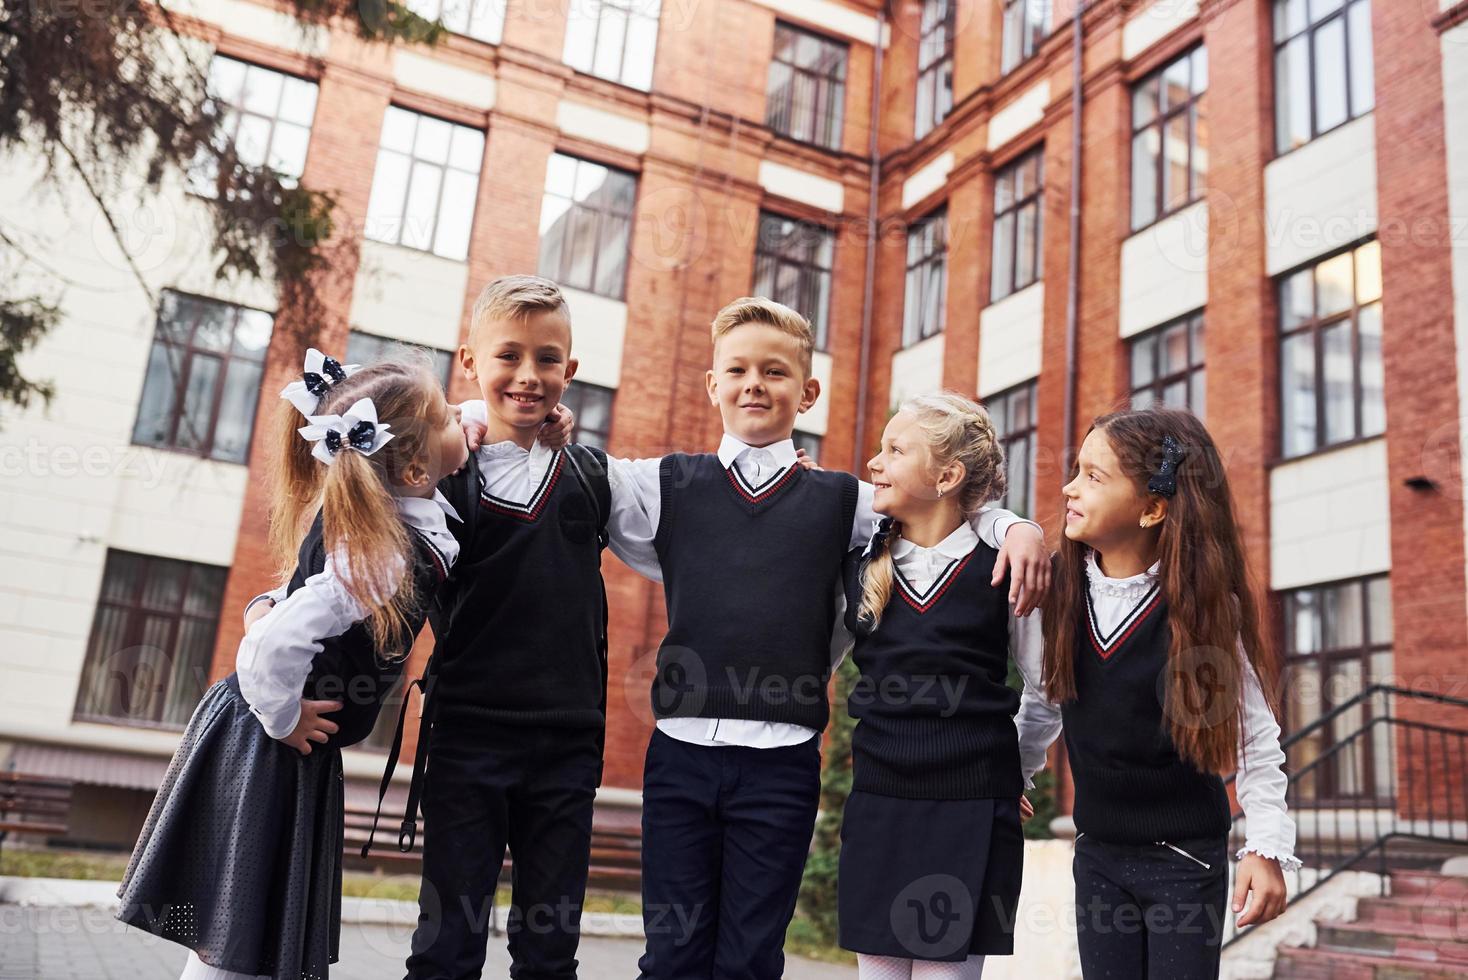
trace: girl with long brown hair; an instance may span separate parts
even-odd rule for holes
[[[1263,639],[1223,460],[1205,426],[1188,411],[1154,408],[1115,412],[1096,419],[1084,441],[1064,493],[1064,531],[1053,588],[1044,611],[1044,691],[1061,715],[1074,782],[1076,913],[1083,974],[1088,977],[1216,978],[1227,897],[1229,802],[1221,777],[1238,768],[1237,791],[1248,825],[1232,903],[1240,926],[1266,921],[1282,912],[1285,896],[1282,866],[1293,866],[1294,826],[1286,812],[1276,709],[1279,665]],[[1022,730],[1055,709],[1028,697],[1018,719]]]
[[[982,542],[969,522],[988,501],[1004,495],[1005,461],[995,428],[979,404],[947,391],[906,401],[884,430],[879,453],[870,461],[876,512],[886,516],[865,552],[853,552],[846,567],[847,625],[856,638],[852,656],[861,674],[846,703],[857,722],[852,739],[852,790],[843,813],[838,903],[841,946],[857,952],[860,980],[973,980],[981,975],[986,955],[1010,955],[1023,860],[1022,748],[1012,719],[1020,698],[1005,684],[1011,657],[1037,685],[1042,651],[1037,616],[1017,618],[1007,602],[1008,584],[992,582],[997,551]]]
[[[460,417],[423,361],[387,361],[354,371],[312,350],[301,379],[282,392],[273,518],[278,559],[294,553],[294,570],[281,602],[249,627],[237,653],[236,671],[210,688],[196,708],[152,807],[120,887],[119,918],[193,950],[182,976],[193,980],[325,977],[338,949],[343,821],[341,749],[370,735],[381,706],[426,618],[427,604],[459,553],[446,518],[459,519],[435,486],[468,458]]]

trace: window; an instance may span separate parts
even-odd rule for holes
[[[787,305],[805,315],[813,325],[816,349],[827,349],[834,243],[833,231],[818,225],[769,213],[761,213],[756,251],[754,293]]]
[[[956,24],[957,0],[923,0],[921,15],[918,57],[918,79],[916,102],[915,138],[920,139],[944,120],[953,107],[953,53]]]
[[[946,208],[917,222],[909,228],[907,235],[905,302],[903,326],[903,345],[908,346],[939,333],[944,327],[946,296],[946,259],[947,237]]]
[[[265,354],[271,338],[274,318],[268,313],[169,291],[164,291],[132,439],[134,444],[178,450],[225,462],[244,463],[248,457]]]
[[[440,21],[447,30],[493,44],[499,44],[502,39],[505,14],[508,0],[408,0],[406,6],[416,14],[430,21]]]
[[[823,441],[822,436],[798,430],[793,431],[793,440],[796,450],[804,449],[809,457],[814,461],[819,462],[820,454]]]
[[[1390,683],[1393,671],[1392,639],[1393,631],[1389,578],[1381,576],[1282,592],[1284,635],[1287,674],[1285,720],[1288,731],[1299,731],[1374,683]],[[1370,736],[1351,738],[1369,722],[1373,699],[1347,710],[1289,748],[1288,768],[1297,773],[1343,742],[1344,748],[1297,780],[1296,789],[1302,799],[1314,802],[1363,796],[1390,797],[1393,763],[1388,726],[1376,725]]]
[[[997,301],[1041,279],[1042,253],[1041,249],[1043,198],[1043,147],[1037,147],[996,173],[995,190],[991,302]]]
[[[660,0],[572,0],[568,9],[563,62],[577,70],[644,91],[650,90],[657,37]]]
[[[848,46],[782,23],[776,23],[773,59],[769,70],[766,123],[774,131],[794,139],[832,149],[840,149],[841,142]]]
[[[573,380],[567,386],[560,401],[576,415],[576,422],[571,441],[606,449],[609,439],[613,402],[616,393],[614,389]]]
[[[183,729],[207,686],[227,568],[109,550],[75,708],[76,718]]]
[[[1004,0],[1002,36],[1001,74],[1006,74],[1033,55],[1050,29],[1051,9],[1053,0]]]
[[[1283,456],[1290,457],[1384,432],[1380,246],[1371,241],[1283,277],[1279,283],[1279,310],[1281,333],[1281,411]]]
[[[1037,382],[1030,381],[984,399],[984,405],[999,436],[1006,462],[1006,494],[994,503],[1028,519],[1034,512],[1034,460],[1037,434],[1037,414],[1035,410]]]
[[[636,198],[637,180],[634,175],[555,152],[549,160],[540,221],[539,274],[564,285],[616,299],[624,298],[632,214]]]
[[[424,353],[430,357],[435,374],[447,387],[451,379],[454,361],[454,354],[446,350],[421,346],[355,330],[349,332],[345,362],[367,365],[382,358],[392,356],[401,351]]]
[[[1204,319],[1202,311],[1137,336],[1130,341],[1131,404],[1133,408],[1141,409],[1159,405],[1189,410],[1201,419],[1205,416]]]
[[[1374,75],[1369,0],[1273,0],[1277,151],[1283,153],[1302,145],[1348,121],[1371,111],[1374,106]]]
[[[207,86],[221,113],[215,136],[222,147],[233,143],[240,162],[251,167],[268,166],[279,173],[282,183],[293,188],[303,172],[318,93],[316,83],[217,54],[211,61]],[[218,161],[208,152],[202,153],[188,172],[188,188],[199,195],[212,197],[217,193]]]
[[[1132,90],[1132,227],[1136,230],[1199,199],[1203,195],[1207,168],[1207,128],[1198,97],[1207,89],[1206,49],[1200,46],[1139,82]]]
[[[364,234],[373,240],[428,251],[450,259],[463,260],[467,255],[485,139],[481,131],[389,105],[383,123]]]

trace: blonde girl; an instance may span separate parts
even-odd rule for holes
[[[286,388],[278,426],[273,544],[284,567],[295,566],[279,606],[250,626],[238,650],[235,672],[209,688],[196,708],[148,816],[120,888],[119,919],[190,948],[184,978],[324,978],[337,958],[343,822],[341,748],[366,738],[426,616],[427,603],[459,552],[445,519],[456,516],[435,488],[441,478],[462,466],[468,454],[458,416],[424,363],[388,361],[355,371],[312,349],[301,380]]]

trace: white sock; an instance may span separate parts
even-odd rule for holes
[[[858,980],[909,980],[912,976],[912,959],[880,956],[858,953]]]
[[[198,957],[197,953],[191,951],[181,974],[179,980],[271,980],[267,977],[257,977],[253,975],[234,972],[221,969],[205,963]]]

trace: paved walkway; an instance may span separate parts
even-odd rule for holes
[[[176,980],[187,954],[181,947],[118,923],[107,909],[94,906],[51,907],[0,905],[0,980]],[[342,960],[332,968],[331,980],[399,980],[412,931],[394,926],[345,924],[341,936]],[[643,946],[639,940],[585,937],[580,945],[580,980],[630,980],[636,976],[636,962]],[[855,969],[791,957],[787,967],[786,980],[853,980]],[[502,937],[491,939],[485,978],[508,976],[508,960]]]

